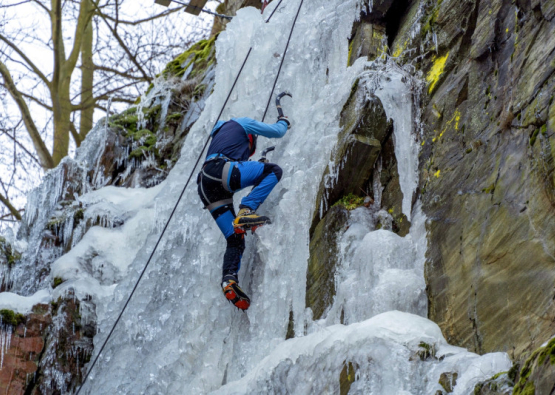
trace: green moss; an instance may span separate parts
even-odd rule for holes
[[[467,154],[471,153],[473,149],[470,147],[471,148],[467,148],[465,152],[467,153],[465,154]]]
[[[189,76],[193,77],[202,73],[213,61],[214,56],[212,56],[216,37],[206,40],[202,40],[193,45],[192,47],[174,59],[174,60],[167,64],[162,74],[166,76],[172,75],[180,78],[191,65],[193,67]]]
[[[53,281],[52,288],[54,289],[63,283],[64,281],[63,279],[59,277],[55,277]]]
[[[436,29],[435,28],[439,14],[440,7],[442,3],[443,0],[439,0],[436,4],[423,22],[421,30],[421,38],[425,38],[428,33],[428,32],[432,32]]]
[[[349,45],[348,57],[347,62],[347,66],[348,68],[351,64],[352,51],[353,49],[354,43],[354,39],[352,39]]]
[[[493,194],[495,190],[495,185],[493,182],[491,185],[483,189],[482,192],[486,193],[487,194]]]
[[[517,393],[515,390],[513,393],[515,395],[535,395],[535,386],[533,382],[529,381],[526,385],[522,391]]]
[[[78,208],[73,215],[74,221],[74,228],[84,219],[84,215],[85,209],[83,208]]]
[[[553,365],[555,364],[555,337],[548,342],[548,343],[540,352],[538,356],[538,365],[543,365],[547,357],[549,356],[550,360],[550,364]]]
[[[162,107],[161,103],[151,107],[146,107],[142,109],[145,119],[152,118],[157,116]]]
[[[203,95],[207,87],[207,85],[205,84],[200,84],[196,86],[192,94],[195,97],[199,97]]]
[[[5,257],[8,267],[11,268],[21,259],[21,254],[12,248],[12,245],[8,243],[5,239],[5,238],[0,237],[0,254],[1,254]]]
[[[515,363],[508,372],[508,376],[510,380],[514,383],[516,381],[516,377],[518,373],[520,366],[518,363]]]
[[[1,311],[0,309],[0,314],[2,321],[3,324],[7,325],[16,326],[20,324],[21,323],[25,323],[27,318],[23,315],[19,313],[15,313],[14,311],[6,309],[2,309]]]
[[[530,146],[533,146],[535,143],[540,130],[541,129],[535,129],[532,133],[529,140]]]
[[[505,372],[500,372],[490,378],[490,380],[495,380],[501,376],[501,375],[508,374],[508,371],[503,371]]]
[[[355,195],[351,193],[348,194],[335,203],[334,206],[338,205],[342,205],[344,207],[348,210],[352,210],[363,205],[364,203],[364,197],[360,197]]]
[[[420,342],[418,347],[422,348],[417,352],[419,356],[422,361],[426,360],[431,357],[435,358],[435,355],[436,351],[434,346],[429,344],[425,342]]]
[[[132,107],[124,112],[109,118],[108,122],[110,127],[119,129],[123,129],[129,132],[133,132],[137,130],[138,117],[136,113],[136,108]]]
[[[547,125],[545,124],[543,125],[542,125],[540,129],[540,133],[545,136],[547,132]]]
[[[344,360],[344,368],[340,374],[339,381],[340,388],[339,395],[346,395],[349,393],[351,386],[356,380],[356,373],[358,366],[350,362],[348,364]]]
[[[181,119],[183,117],[183,113],[179,112],[175,112],[167,116],[166,119],[167,122],[174,120]]]
[[[132,134],[130,137],[132,137],[134,141],[141,142],[144,146],[149,147],[150,147],[156,144],[157,139],[155,134],[149,130],[147,129],[142,129]]]
[[[537,357],[542,352],[544,348],[543,347],[534,351],[531,355],[525,362],[520,372],[520,376],[519,381],[514,388],[513,395],[518,395],[531,394],[523,391],[530,391],[528,384],[528,379],[531,375],[533,364]],[[532,384],[533,391],[535,391],[535,389]],[[530,393],[533,394],[534,392]]]

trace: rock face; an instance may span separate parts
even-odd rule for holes
[[[41,314],[38,312],[29,315],[25,324],[20,324],[15,327],[2,325],[1,334],[3,342],[7,342],[10,346],[2,350],[3,356],[2,366],[0,370],[0,392],[10,394],[23,394],[34,379],[38,366],[39,359],[45,344],[45,328],[52,323],[50,314]],[[48,306],[43,306],[44,310],[48,310]]]
[[[416,4],[423,23],[421,34],[416,38],[422,48],[432,51],[423,65],[426,74],[428,96],[423,108],[425,140],[420,164],[422,199],[428,219],[429,245],[426,271],[429,301],[429,317],[439,324],[450,342],[477,352],[508,351],[515,359],[547,340],[553,333],[555,262],[554,172],[553,149],[555,129],[553,95],[555,84],[555,4],[551,1],[482,1],[440,1],[426,8]],[[432,32],[437,39],[437,46],[425,38]],[[397,37],[394,43],[403,43],[403,37]]]
[[[555,281],[555,160],[555,2],[537,0],[399,1],[374,1],[370,14],[364,10],[360,20],[353,28],[349,64],[361,56],[373,59],[381,54],[373,32],[385,31],[389,53],[401,63],[414,65],[427,82],[420,110],[423,125],[419,194],[428,222],[428,248],[426,275],[430,318],[439,324],[449,342],[479,353],[506,351],[516,360],[522,360],[555,332],[553,285]],[[395,166],[385,166],[381,178],[395,179]],[[315,216],[312,230],[322,227]],[[385,163],[387,143],[381,145]],[[393,195],[401,192],[393,187]]]
[[[472,0],[466,1],[441,0],[437,1],[396,1],[391,6],[399,11],[395,17],[386,11],[385,22],[391,53],[404,63],[412,63],[424,73],[427,85],[422,107],[423,135],[424,140],[420,160],[420,192],[424,210],[429,220],[427,225],[429,245],[426,268],[430,318],[439,324],[449,342],[477,352],[508,351],[516,361],[551,337],[555,329],[553,322],[555,311],[553,295],[555,252],[555,182],[554,178],[555,130],[555,3],[551,1]]]

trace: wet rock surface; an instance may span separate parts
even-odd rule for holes
[[[15,327],[12,326],[2,325],[1,331],[4,342],[8,342],[9,346],[2,350],[3,354],[2,362],[2,366],[0,370],[0,392],[8,394],[23,394],[35,378],[41,354],[44,348],[45,342],[45,330],[52,322],[49,312],[41,313],[42,310],[48,311],[48,306],[37,307],[37,313],[33,313],[28,316],[25,323],[21,323]]]
[[[306,306],[312,309],[314,319],[319,319],[327,308],[332,304],[335,293],[335,281],[334,277],[337,263],[339,250],[338,241],[339,236],[346,226],[349,216],[348,212],[342,205],[335,205],[328,213],[315,229],[310,245],[310,256],[308,265],[307,278]]]
[[[3,339],[2,364],[0,371],[0,392],[10,394],[62,394],[73,393],[80,383],[84,373],[84,366],[90,359],[93,348],[93,337],[96,332],[94,320],[94,306],[89,301],[79,302],[69,294],[50,305],[36,305],[31,313],[26,316],[24,322],[14,326],[3,324],[1,330]],[[90,308],[93,313],[82,317]]]
[[[550,1],[530,1],[486,0],[461,2],[445,1],[408,2],[396,35],[388,37],[394,55],[408,63],[421,56],[422,62],[413,64],[424,73],[427,85],[422,108],[424,131],[420,163],[420,191],[424,211],[428,218],[428,248],[426,275],[430,318],[439,324],[449,342],[479,353],[506,351],[516,360],[522,360],[553,334],[555,263],[554,171],[555,105],[555,36],[554,3]]]
[[[424,63],[428,84],[428,97],[423,116],[426,138],[420,162],[422,198],[428,219],[429,242],[427,272],[430,318],[439,323],[449,341],[480,353],[500,350],[509,352],[517,359],[546,340],[553,332],[554,307],[552,289],[555,278],[555,218],[553,214],[553,125],[554,57],[555,43],[554,26],[547,2],[536,3],[500,1],[460,2],[442,1],[424,12],[437,39],[437,52]]]

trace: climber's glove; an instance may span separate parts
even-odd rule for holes
[[[291,124],[289,120],[288,120],[286,116],[280,116],[279,118],[278,116],[278,121],[281,121],[282,120],[286,122],[288,126],[288,130],[289,129],[291,128]]]

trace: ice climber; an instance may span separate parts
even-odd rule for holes
[[[250,299],[238,285],[238,274],[245,245],[245,230],[269,223],[269,218],[255,213],[258,208],[265,200],[282,176],[282,169],[276,164],[248,160],[255,152],[258,135],[270,138],[282,138],[290,127],[290,123],[285,116],[280,116],[275,124],[267,124],[248,118],[233,118],[227,122],[219,121],[211,132],[212,140],[208,149],[208,153],[197,181],[199,195],[206,209],[208,209],[226,239],[227,245],[223,261],[223,276],[221,286],[226,298],[239,308],[245,311],[250,305]],[[237,217],[233,205],[233,193],[250,186],[254,186],[250,193],[241,200]]]

